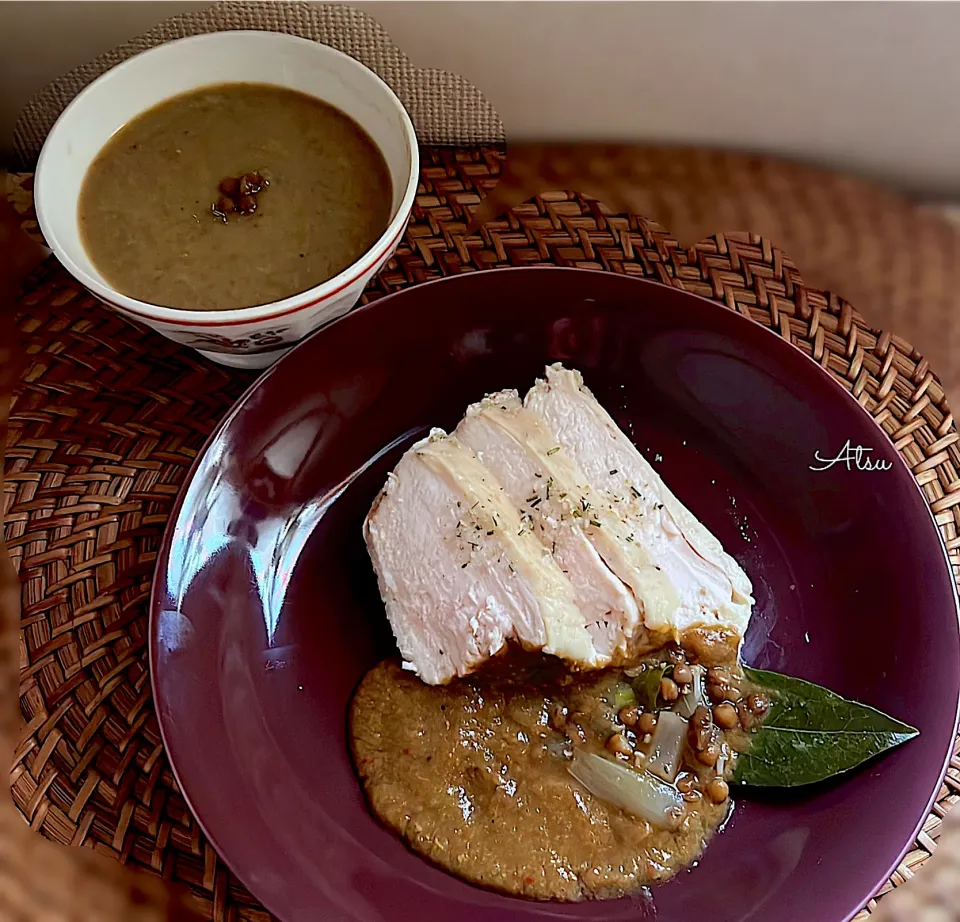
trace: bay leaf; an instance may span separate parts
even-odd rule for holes
[[[638,705],[645,711],[655,711],[659,700],[661,681],[672,666],[664,663],[651,664],[647,663],[640,673],[632,679],[632,683],[637,699]]]
[[[762,689],[772,704],[759,728],[752,733],[749,749],[738,757],[733,779],[733,784],[756,787],[794,787],[816,783],[849,771],[880,754],[896,747],[919,735],[918,730],[871,707],[847,699],[813,683],[776,673],[743,667],[747,680]]]

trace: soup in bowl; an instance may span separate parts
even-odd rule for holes
[[[365,285],[393,255],[412,208],[420,168],[414,127],[402,104],[380,77],[352,58],[319,43],[279,33],[235,31],[196,36],[163,45],[128,60],[93,82],[66,108],[45,142],[36,177],[37,214],[46,240],[69,272],[103,303],[226,365],[264,368],[310,332],[347,312],[357,303]]]

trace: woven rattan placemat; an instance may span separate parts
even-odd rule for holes
[[[146,609],[153,564],[169,513],[187,469],[209,433],[252,376],[226,370],[100,307],[52,260],[31,277],[21,301],[18,323],[28,355],[27,369],[12,410],[6,455],[5,538],[22,583],[20,702],[23,727],[12,770],[13,801],[33,829],[55,842],[85,846],[191,887],[211,920],[267,920],[269,916],[233,877],[203,837],[176,787],[156,727],[146,663]],[[960,445],[939,386],[923,358],[896,335],[871,331],[847,302],[804,286],[797,268],[774,244],[750,234],[713,237],[682,250],[663,228],[636,215],[612,214],[596,202],[564,191],[542,196],[468,237],[462,236],[471,210],[496,180],[502,157],[496,150],[426,152],[415,214],[395,259],[364,295],[368,300],[425,279],[498,266],[557,263],[646,276],[716,300],[772,328],[816,361],[854,394],[892,439],[920,482],[953,555],[959,545],[956,518],[960,496]],[[884,893],[910,877],[935,849],[943,816],[960,796],[960,759],[955,759],[933,814]]]

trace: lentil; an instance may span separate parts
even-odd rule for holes
[[[249,215],[254,213],[257,209],[257,198],[253,195],[242,195],[237,201],[237,211],[242,215]]]
[[[711,667],[707,672],[707,682],[721,687],[730,684],[731,680],[731,675],[727,669],[720,667]]]
[[[633,754],[633,748],[630,744],[626,736],[622,733],[614,733],[607,741],[605,745],[609,752],[619,755],[629,756]]]
[[[715,740],[711,740],[703,749],[696,754],[697,761],[708,767],[714,767],[719,759],[720,753],[720,746]]]
[[[652,734],[656,727],[657,723],[657,718],[653,713],[645,712],[638,716],[637,726],[640,731],[645,734]]]
[[[713,718],[716,723],[721,729],[730,730],[738,726],[739,722],[739,716],[734,705],[727,702],[723,702],[714,706],[713,713]]]
[[[714,684],[709,684],[707,688],[707,693],[710,700],[716,703],[722,703],[725,699],[725,691],[724,687]]]
[[[679,698],[679,689],[676,682],[669,678],[665,677],[661,680],[660,689],[660,694],[664,701],[669,703],[674,702]]]
[[[687,734],[690,745],[696,753],[702,751],[711,740],[712,718],[710,710],[703,706],[699,706],[691,717],[689,722]]]
[[[686,794],[693,790],[695,786],[695,778],[691,775],[683,775],[676,783],[676,787],[681,794]]]
[[[720,703],[725,701],[735,703],[740,700],[742,696],[740,690],[733,686],[711,686],[708,692],[712,700],[716,703]]]
[[[719,804],[725,802],[729,796],[729,786],[727,782],[720,778],[713,778],[707,786],[707,792],[710,798],[714,803]]]
[[[265,187],[265,183],[261,175],[256,172],[249,172],[240,177],[238,185],[240,194],[245,195],[257,194]]]
[[[673,674],[673,681],[681,685],[689,685],[693,680],[693,673],[690,667],[685,665],[675,667]]]

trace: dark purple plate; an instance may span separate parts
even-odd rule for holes
[[[960,659],[956,594],[941,538],[915,481],[893,447],[855,400],[809,359],[760,326],[714,303],[657,284],[595,271],[532,268],[481,272],[414,287],[371,304],[308,339],[259,379],[215,432],[189,478],[159,557],[151,608],[150,651],[154,691],[163,737],[181,788],[209,839],[242,881],[284,922],[514,922],[549,919],[840,922],[851,918],[888,876],[916,835],[941,782],[956,730]],[[757,605],[745,647],[748,663],[801,676],[878,707],[920,728],[922,736],[842,781],[787,797],[739,802],[731,824],[709,847],[700,865],[642,899],[572,905],[525,902],[471,887],[415,856],[369,815],[349,759],[344,723],[351,694],[365,670],[394,648],[361,535],[361,519],[403,449],[433,426],[453,426],[469,402],[502,387],[528,388],[546,364],[558,359],[576,368],[673,489],[742,564],[754,582]],[[849,470],[841,463],[817,472],[815,454],[833,459],[848,442],[893,465],[888,470]]]

